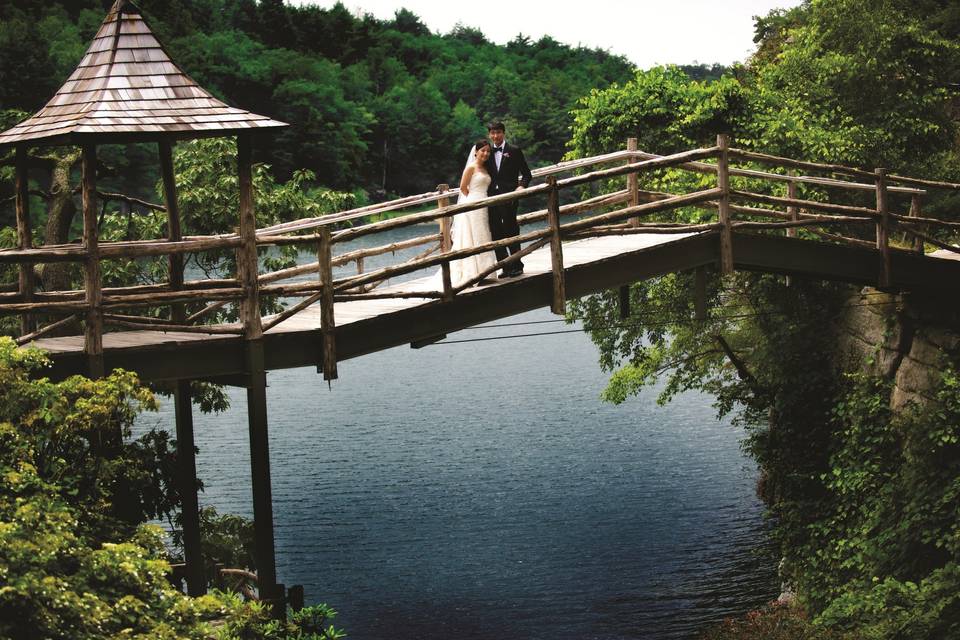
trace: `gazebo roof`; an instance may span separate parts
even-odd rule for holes
[[[138,7],[128,0],[116,0],[83,58],[71,76],[45,106],[31,117],[0,134],[0,145],[31,141],[42,144],[79,142],[90,138],[102,143],[160,138],[190,138],[230,134],[253,129],[288,126],[282,122],[227,105],[212,96],[174,64],[143,18]]]

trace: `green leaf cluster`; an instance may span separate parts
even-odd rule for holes
[[[296,640],[336,640],[345,634],[330,623],[337,613],[325,605],[310,606],[281,622],[271,619],[265,606],[244,601],[234,594],[216,592],[200,598],[189,598],[170,584],[164,534],[159,528],[141,524],[179,505],[171,487],[173,458],[164,434],[154,433],[130,442],[130,424],[138,411],[155,407],[153,396],[129,372],[117,371],[95,382],[78,376],[56,384],[40,376],[49,362],[41,352],[16,348],[10,338],[0,338],[0,549],[0,637],[16,640],[101,640],[120,638],[135,640]],[[208,513],[205,522],[220,525],[227,519],[235,530],[244,531],[250,524]],[[222,549],[236,544],[233,539],[220,539]]]

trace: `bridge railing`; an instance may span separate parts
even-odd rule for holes
[[[102,289],[98,309],[105,325],[120,329],[174,331],[259,337],[311,305],[320,304],[325,346],[325,377],[336,377],[334,303],[383,298],[433,298],[448,302],[492,273],[542,247],[550,246],[554,312],[564,313],[563,241],[614,235],[719,232],[722,271],[733,271],[732,236],[734,232],[782,233],[795,237],[800,229],[810,238],[876,248],[884,258],[884,275],[880,284],[890,283],[890,252],[905,249],[922,252],[925,243],[953,251],[960,250],[930,233],[930,229],[956,231],[960,223],[921,216],[921,203],[927,187],[960,190],[960,185],[892,175],[880,168],[874,171],[789,159],[730,147],[726,136],[719,136],[717,146],[661,156],[639,151],[631,138],[625,150],[562,163],[534,171],[534,177],[545,181],[516,192],[458,204],[450,204],[456,191],[441,185],[436,191],[329,215],[255,229],[241,220],[241,233],[140,241],[102,242],[93,247],[65,245],[0,250],[0,263],[20,265],[21,280],[16,292],[0,292],[0,313],[39,314],[67,316],[21,336],[20,342],[29,342],[90,314],[91,304],[86,290],[37,292],[27,279],[36,263],[71,262],[89,265],[91,260],[138,259],[211,251],[236,250],[239,276]],[[531,200],[546,201],[546,207],[519,216],[521,236],[452,251],[449,225],[454,216],[484,207]],[[521,251],[465,282],[451,282],[451,262],[520,242],[526,244]],[[645,176],[680,171],[716,176],[715,186],[678,194],[639,188]],[[311,247],[318,259],[289,268],[260,274],[257,248],[287,246]],[[352,249],[346,243],[426,223],[439,224],[439,231]],[[383,283],[426,269],[441,270],[440,286],[433,290],[399,285],[381,289]],[[262,317],[256,310],[267,296],[302,299],[276,315]],[[231,304],[247,305],[239,322],[205,324],[216,310]],[[365,260],[416,248],[423,249],[413,256],[367,271]],[[190,304],[192,313],[169,314],[167,318],[135,312],[145,308],[172,308]],[[667,219],[668,212],[695,209],[704,214],[697,223]],[[898,229],[913,241],[908,248],[891,241],[891,232]],[[333,268],[356,265],[355,274],[335,278]],[[366,223],[369,216],[409,211],[397,217]],[[827,174],[834,177],[797,175],[798,170]],[[810,197],[799,198],[799,188],[811,189]],[[906,210],[897,210],[898,202],[910,199]],[[834,203],[832,192],[849,194]],[[758,170],[757,165],[775,167],[767,171]],[[562,205],[562,195],[573,201]],[[317,280],[302,281],[313,273]],[[241,211],[253,209],[241,202]]]

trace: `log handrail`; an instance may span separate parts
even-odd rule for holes
[[[48,335],[83,318],[100,326],[87,327],[88,354],[98,358],[103,325],[117,328],[219,334],[256,339],[311,305],[320,303],[324,320],[324,378],[336,378],[336,328],[332,312],[335,301],[419,298],[450,301],[497,270],[542,247],[550,245],[554,285],[551,308],[564,311],[563,241],[616,235],[719,233],[726,241],[725,272],[733,271],[731,232],[784,233],[795,238],[797,229],[809,230],[803,237],[875,248],[885,258],[881,284],[890,282],[890,252],[902,249],[891,244],[890,230],[902,231],[914,250],[922,252],[924,243],[959,253],[960,249],[923,231],[960,231],[960,222],[921,216],[920,198],[931,188],[960,190],[960,184],[913,178],[833,164],[802,161],[735,148],[721,135],[716,146],[660,156],[638,150],[632,138],[623,150],[535,169],[532,174],[547,181],[510,193],[459,203],[450,202],[458,191],[439,184],[437,190],[331,214],[253,229],[253,203],[242,200],[243,232],[189,237],[170,232],[170,239],[75,243],[33,247],[21,240],[16,248],[0,250],[0,264],[18,265],[21,282],[2,287],[0,313],[20,313],[23,320],[21,343]],[[242,268],[237,277],[185,281],[174,277],[169,282],[104,288],[92,261],[165,257],[169,260],[188,253],[237,249]],[[518,216],[521,226],[549,224],[513,237],[452,251],[448,228],[454,216],[487,207],[547,196],[547,207]],[[88,280],[95,279],[93,296],[89,289],[41,292],[21,274],[31,274],[34,263],[75,262],[84,265]],[[676,169],[718,175],[718,187],[682,194],[641,190],[637,178],[642,172]],[[527,246],[455,288],[449,281],[450,262],[522,242]],[[306,244],[319,248],[316,261],[258,274],[257,248]],[[797,197],[798,184],[857,192],[876,191],[875,208]],[[437,266],[445,276],[438,291],[401,290],[371,291],[389,279]],[[393,230],[440,222],[440,229],[405,239],[333,253],[337,245]],[[731,177],[788,184],[787,197],[731,187]],[[241,322],[230,324],[196,324],[213,311],[242,302]],[[302,298],[278,314],[261,319],[258,307],[264,296]],[[366,272],[364,259],[426,246],[419,254]],[[841,175],[854,180],[767,171],[733,165],[734,161]],[[707,211],[704,222],[688,223],[665,219],[664,213],[687,207]],[[560,195],[587,185],[598,185],[606,191],[561,206]],[[842,235],[849,225],[876,227],[876,243]],[[128,309],[178,306],[182,311],[167,318],[133,314]],[[343,229],[344,224],[382,213],[418,209],[430,203],[433,207]],[[895,212],[887,195],[904,194],[911,197],[910,213]],[[356,274],[334,276],[334,268],[356,263]],[[38,317],[48,323],[39,330],[26,331]],[[307,274],[317,274],[312,281],[282,283]],[[627,189],[613,187],[621,177],[627,177]],[[41,314],[67,315],[55,322]],[[93,193],[92,179],[86,186],[88,195]],[[584,171],[561,179],[559,174]],[[183,305],[193,304],[190,316]]]

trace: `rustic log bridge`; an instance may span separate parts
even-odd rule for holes
[[[861,191],[872,191],[876,188],[873,184],[853,182],[816,176],[800,176],[789,174],[781,174],[750,169],[730,167],[729,176],[756,178],[771,181],[777,181],[798,184],[803,183]],[[681,168],[701,173],[716,174],[718,165],[702,162],[690,162],[681,165]],[[923,194],[927,192],[921,189],[901,187],[891,187],[890,192],[916,194]],[[662,157],[658,155],[637,151],[632,153],[634,157],[644,159],[652,159]],[[818,169],[814,165],[807,168]],[[829,170],[821,168],[819,170]]]

